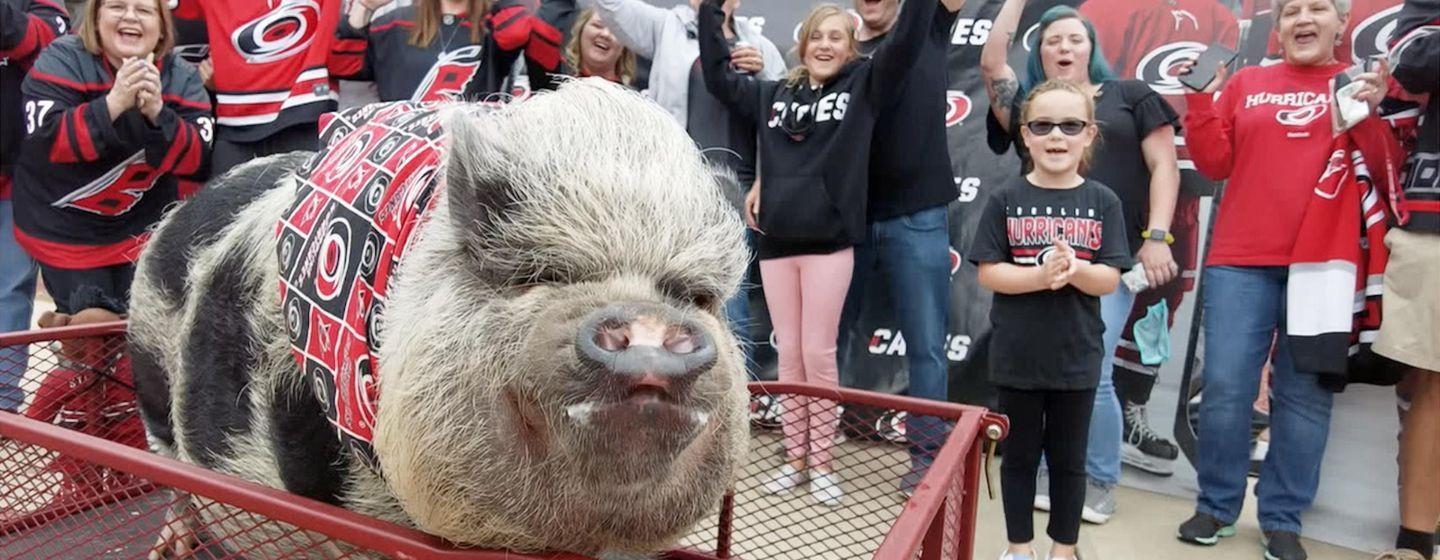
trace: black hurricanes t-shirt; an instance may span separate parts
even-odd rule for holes
[[[1021,266],[1038,266],[1051,251],[1053,241],[1058,234],[1068,242],[1080,259],[1125,270],[1133,266],[1128,250],[1120,201],[1110,189],[1091,179],[1073,189],[1048,189],[1037,187],[1021,176],[996,193],[986,206],[967,258],[976,263],[1009,263]],[[1060,289],[1013,295],[995,294],[991,315],[990,381],[999,386],[1028,390],[1085,390],[1095,388],[1099,381],[1103,328],[1099,299],[1069,285]]]

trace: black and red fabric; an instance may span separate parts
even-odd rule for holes
[[[294,358],[315,389],[328,418],[355,457],[374,466],[373,442],[378,398],[377,338],[392,277],[413,235],[438,197],[444,135],[440,117],[445,105],[403,102],[369,105],[328,116],[322,121],[321,150],[298,175],[303,178],[290,209],[276,226],[281,273],[280,292]]]
[[[69,18],[59,0],[0,0],[0,154],[7,154],[0,161],[0,200],[10,199],[14,160],[11,154],[16,154],[24,134],[26,117],[33,117],[34,107],[28,115],[21,103],[20,88],[25,75],[41,50],[59,36],[69,31]]]
[[[213,130],[210,102],[195,68],[167,57],[155,61],[161,75],[163,106],[154,125],[136,109],[128,110],[112,121],[105,98],[113,85],[114,71],[103,58],[87,52],[77,35],[57,39],[38,59],[22,86],[24,104],[35,108],[16,169],[14,193],[17,241],[44,265],[66,269],[98,268],[134,261],[150,227],[159,220],[164,209],[177,199],[177,176],[203,173],[207,166]]]
[[[1286,325],[1296,370],[1318,373],[1323,385],[1339,391],[1351,380],[1382,379],[1385,374],[1371,370],[1384,366],[1369,350],[1382,322],[1381,305],[1384,272],[1389,252],[1384,241],[1391,215],[1385,192],[1399,190],[1400,147],[1386,126],[1378,119],[1368,119],[1358,126],[1335,137],[1327,167],[1317,183],[1304,214],[1288,267]]]
[[[219,137],[229,142],[246,143],[258,142],[294,126],[315,123],[322,114],[335,110],[338,105],[337,83],[328,71],[328,60],[342,2],[338,0],[274,0],[237,2],[215,0],[179,1],[174,14],[177,20],[203,20],[208,34],[216,99],[215,114]]]

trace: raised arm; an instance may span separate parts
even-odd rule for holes
[[[729,48],[723,34],[722,26],[725,17],[719,0],[706,0],[700,7],[698,15],[698,37],[700,49],[700,63],[706,86],[709,92],[743,117],[754,121],[758,114],[760,86],[753,77],[738,75],[729,68]]]
[[[1389,52],[1388,57],[1392,70],[1392,75],[1402,88],[1414,94],[1432,94],[1440,93],[1440,20],[1416,29],[1400,37]]]
[[[371,47],[370,24],[375,11],[385,4],[374,0],[356,0],[351,4],[349,12],[338,24],[327,62],[328,69],[333,76],[342,79],[362,81],[370,81],[374,79],[374,51]]]
[[[905,82],[904,78],[914,66],[927,39],[939,5],[939,0],[905,0],[889,38],[884,41],[874,54],[871,67],[873,76],[870,82],[872,88],[879,88],[873,93],[878,95],[875,99],[897,99],[899,90]]]
[[[580,0],[580,5],[585,8],[593,8],[610,31],[622,44],[642,57],[653,59],[661,29],[668,14],[668,10],[654,6],[642,0]]]
[[[1016,35],[1019,22],[1026,0],[1005,0],[1000,11],[996,17],[989,36],[981,54],[981,70],[992,113],[1002,128],[1008,133],[1013,133],[1009,129],[1011,121],[1011,111],[1019,91],[1019,84],[1016,74],[1008,62],[1008,54]]]
[[[0,58],[9,59],[11,64],[30,59],[57,37],[69,31],[69,19],[63,7],[55,0],[29,0],[23,10],[14,2],[0,1]]]
[[[1233,140],[1233,117],[1236,97],[1240,95],[1236,80],[1229,80],[1217,97],[1213,92],[1215,85],[1225,78],[1223,67],[1217,74],[1213,84],[1204,92],[1186,94],[1187,111],[1184,117],[1184,126],[1186,130],[1186,144],[1197,170],[1212,180],[1222,180],[1228,178],[1232,170],[1234,149]]]

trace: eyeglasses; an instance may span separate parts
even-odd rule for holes
[[[117,19],[122,18],[133,9],[137,18],[144,19],[155,19],[160,15],[154,7],[141,4],[129,5],[122,1],[112,1],[101,4],[101,11],[106,15]]]
[[[1036,120],[1025,123],[1026,128],[1034,135],[1039,136],[1045,136],[1050,134],[1054,129],[1058,127],[1062,133],[1068,136],[1075,136],[1080,134],[1090,123],[1080,120],[1068,120],[1057,123],[1053,122]]]

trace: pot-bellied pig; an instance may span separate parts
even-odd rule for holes
[[[131,338],[135,377],[152,446],[182,460],[415,528],[464,545],[530,550],[643,553],[669,546],[717,505],[746,449],[744,364],[720,309],[737,287],[747,261],[741,222],[723,196],[725,178],[706,166],[690,138],[663,110],[627,89],[581,79],[522,103],[504,106],[380,104],[344,111],[322,123],[321,151],[258,158],[213,181],[161,223],[140,259],[132,297]]]

